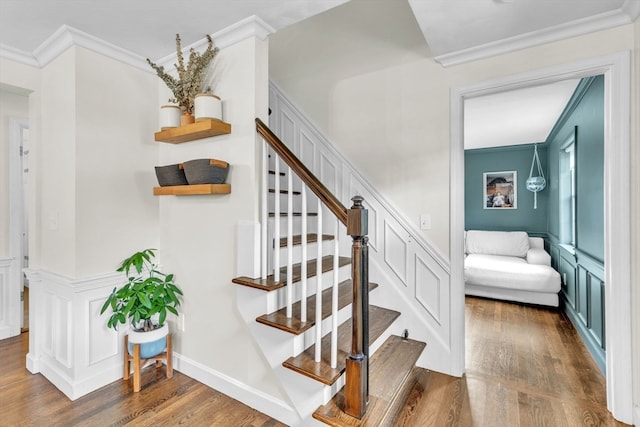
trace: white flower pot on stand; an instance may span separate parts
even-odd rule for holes
[[[132,329],[128,332],[128,349],[129,354],[133,354],[133,344],[140,344],[140,357],[146,359],[157,355],[164,351],[166,344],[166,338],[169,332],[168,322],[161,327],[150,332],[136,331]]]
[[[200,121],[210,119],[222,120],[222,102],[218,96],[210,94],[199,94],[195,96],[194,103],[194,112],[196,121]]]

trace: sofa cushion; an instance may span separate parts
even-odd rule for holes
[[[506,256],[471,254],[464,259],[464,276],[466,284],[485,286],[493,288],[504,288],[538,292],[555,293],[560,291],[560,276],[553,268],[543,265],[528,264],[524,259]]]
[[[524,258],[529,250],[529,238],[527,233],[518,231],[513,232],[469,230],[466,234],[466,253],[471,254],[480,254],[510,256]]]

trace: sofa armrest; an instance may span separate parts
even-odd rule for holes
[[[543,265],[550,266],[551,264],[551,258],[549,254],[543,249],[539,248],[531,248],[527,251],[526,260],[529,264]]]

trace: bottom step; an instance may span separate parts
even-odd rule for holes
[[[314,411],[313,418],[332,426],[377,426],[392,425],[396,417],[396,412],[405,406],[398,401],[406,399],[411,387],[405,387],[405,383],[411,380],[414,367],[426,344],[422,342],[406,339],[396,336],[390,336],[383,345],[372,357],[370,363],[370,383],[369,404],[365,416],[361,419],[354,418],[343,412],[344,402],[343,389],[328,403]]]

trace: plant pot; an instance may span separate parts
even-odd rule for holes
[[[159,328],[149,332],[145,332],[130,330],[128,334],[128,350],[129,354],[133,355],[133,346],[136,344],[140,344],[140,357],[143,359],[149,358],[157,355],[163,352],[166,347],[166,341],[169,330],[168,323],[166,323]]]
[[[179,107],[175,105],[162,105],[160,111],[160,126],[162,130],[179,127],[181,122],[181,115],[182,113]]]
[[[179,164],[171,164],[173,165],[160,166],[156,166],[155,169],[157,179],[160,186],[168,186],[187,185],[188,183],[184,171]]]
[[[223,184],[228,176],[229,164],[223,161],[215,159],[197,159],[184,162],[184,172],[187,180],[190,185],[199,184]]]
[[[185,126],[189,124],[191,124],[195,122],[195,118],[194,117],[191,113],[187,112],[185,112],[181,115],[180,120],[180,124],[181,126]]]
[[[222,120],[222,104],[220,99],[218,96],[210,94],[199,94],[195,96],[194,103],[194,113],[196,121],[200,121],[210,119]]]

